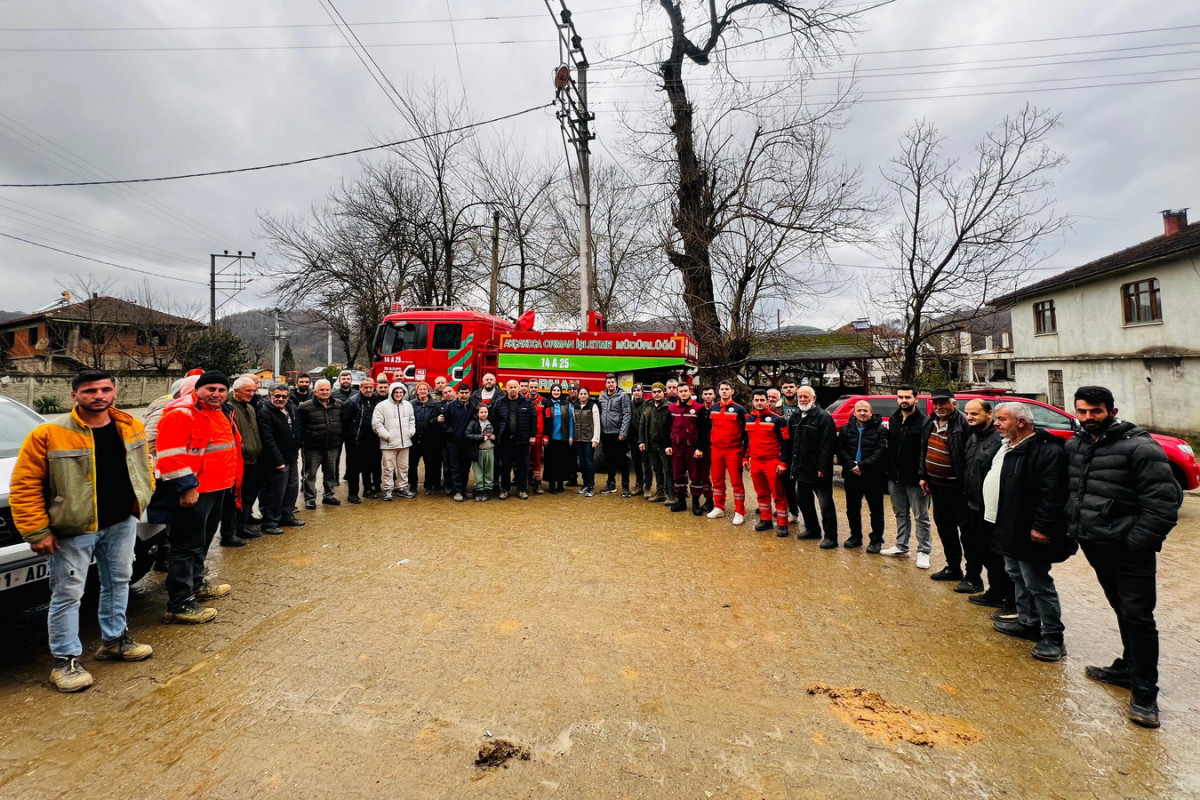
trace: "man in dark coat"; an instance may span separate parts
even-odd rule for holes
[[[341,403],[331,397],[332,390],[329,380],[321,379],[314,386],[314,398],[301,403],[297,409],[301,423],[304,467],[303,486],[306,508],[312,510],[316,508],[316,477],[318,468],[322,474],[323,504],[337,506],[341,503],[333,494],[337,483],[337,464],[342,442],[341,423]]]
[[[969,600],[976,604],[1000,609],[995,618],[1009,620],[1017,618],[1012,592],[1012,584],[1005,570],[1003,558],[991,546],[992,524],[983,522],[983,503],[982,488],[984,477],[1004,440],[992,419],[993,405],[989,400],[972,399],[964,406],[970,432],[966,444],[966,463],[964,479],[964,497],[966,505],[964,524],[973,539],[988,577],[988,590],[983,592],[982,574],[968,573],[954,591],[962,593],[973,593]]]
[[[888,444],[888,489],[897,529],[896,544],[881,551],[881,555],[907,558],[912,530],[915,524],[918,550],[916,564],[918,568],[929,569],[932,543],[928,496],[921,490],[919,474],[922,439],[926,416],[918,409],[914,386],[903,385],[897,388],[897,410],[890,418],[887,432]]]
[[[842,465],[846,500],[846,511],[850,534],[844,544],[845,549],[862,546],[862,503],[865,498],[869,510],[870,526],[868,553],[879,554],[882,548],[884,524],[883,501],[887,480],[886,460],[887,456],[886,433],[878,415],[874,414],[869,401],[861,400],[854,404],[853,418],[842,426],[839,436],[839,460]]]
[[[446,447],[445,451],[450,470],[454,502],[464,502],[468,477],[472,464],[469,447],[465,437],[466,428],[475,415],[475,405],[470,402],[471,392],[470,385],[463,382],[456,387],[458,398],[444,404],[437,419],[445,435]]]
[[[980,569],[978,555],[970,538],[962,536],[964,511],[963,480],[966,468],[965,449],[968,432],[965,415],[956,408],[954,394],[948,389],[934,389],[930,395],[933,411],[923,429],[922,453],[919,463],[920,487],[932,500],[934,522],[947,562],[944,568],[930,576],[932,580],[958,583],[964,579],[963,566],[964,548],[968,571]]]
[[[984,520],[993,523],[992,547],[1004,557],[1006,570],[1013,581],[1018,620],[993,622],[993,626],[998,632],[1038,642],[1031,653],[1037,660],[1055,662],[1066,656],[1059,598],[1051,573],[1051,565],[1069,558],[1078,547],[1066,536],[1067,460],[1062,440],[1044,431],[1035,429],[1029,405],[1005,402],[996,408],[995,424],[1006,442],[997,452],[983,482]]]
[[[413,407],[416,428],[409,456],[409,490],[415,494],[417,488],[418,472],[418,463],[424,462],[423,482],[425,495],[431,495],[442,488],[442,454],[444,437],[441,427],[435,421],[441,410],[441,399],[433,394],[430,385],[424,381],[417,383],[415,392],[416,396],[411,402]]]
[[[651,400],[647,402],[640,419],[639,448],[646,456],[644,481],[645,499],[651,502],[662,502],[669,498],[674,502],[671,457],[666,452],[671,446],[672,417],[670,411],[670,403],[666,400],[664,384],[655,382],[651,389]],[[651,483],[652,476],[655,484],[652,491]]]
[[[261,530],[263,534],[280,535],[283,527],[299,527],[306,524],[293,516],[299,485],[297,462],[301,446],[301,428],[296,407],[290,402],[287,385],[280,383],[272,388],[265,403],[258,410],[258,421],[262,447],[261,458],[265,474],[265,486],[260,504],[263,520]]]
[[[379,438],[372,429],[372,414],[383,397],[377,393],[373,379],[366,378],[344,403],[341,410],[343,437],[346,455],[345,475],[348,486],[348,502],[359,505],[363,499],[359,496],[360,484],[366,499],[378,499],[382,478],[382,465]]]
[[[1178,519],[1178,508],[1182,498],[1162,448],[1144,429],[1118,419],[1113,394],[1102,386],[1084,386],[1075,392],[1075,409],[1084,429],[1066,444],[1069,462],[1068,533],[1079,543],[1117,617],[1124,652],[1109,667],[1087,666],[1086,673],[1090,678],[1132,690],[1128,718],[1136,724],[1155,729],[1160,725],[1157,705],[1159,641],[1154,614],[1156,602],[1156,555]]]
[[[496,431],[497,466],[500,493],[497,498],[507,500],[514,487],[519,499],[528,500],[528,474],[530,447],[536,440],[537,430],[537,409],[529,398],[520,394],[519,381],[511,379],[505,384],[505,393],[491,402],[489,413],[489,419]]]
[[[795,481],[798,507],[805,529],[798,534],[798,539],[821,539],[820,549],[837,548],[837,516],[832,494],[832,485],[834,462],[837,449],[837,427],[829,413],[817,405],[815,390],[809,386],[802,386],[797,392],[798,409],[788,421],[791,461],[790,478]],[[818,519],[814,496],[820,507],[820,525]]]

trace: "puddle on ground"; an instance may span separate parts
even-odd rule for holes
[[[875,692],[860,688],[835,688],[822,683],[809,685],[807,692],[811,695],[825,695],[830,699],[832,712],[854,729],[890,744],[904,742],[927,747],[954,745],[970,745],[981,741],[982,735],[965,722],[959,719],[914,711],[908,707],[887,701]]]

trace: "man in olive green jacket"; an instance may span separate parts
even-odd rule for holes
[[[73,379],[72,401],[76,404],[70,413],[36,428],[24,441],[10,481],[10,505],[16,526],[35,553],[49,556],[51,598],[48,621],[49,643],[55,662],[50,681],[62,692],[79,692],[92,684],[92,676],[80,665],[79,610],[91,561],[95,559],[101,583],[99,619],[103,643],[94,655],[101,660],[140,661],[152,655],[152,647],[132,641],[126,628],[126,609],[132,572],[138,515],[148,506],[154,485],[145,432],[140,421],[113,407],[116,389],[112,376],[100,371],[84,371]]]

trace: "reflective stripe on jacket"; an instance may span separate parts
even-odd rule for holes
[[[157,472],[163,481],[183,480],[192,475],[198,483],[196,487],[200,493],[219,491],[239,484],[242,471],[242,457],[240,435],[232,420],[232,412],[225,407],[213,408],[203,403],[192,392],[168,406],[159,425],[157,445],[158,451]]]
[[[37,427],[25,440],[17,457],[10,481],[9,503],[17,529],[31,545],[52,533],[62,538],[97,531],[97,506],[94,492],[95,444],[91,429],[84,424],[74,409],[70,413]],[[146,435],[142,424],[128,414],[111,407],[109,413],[126,447],[126,463],[137,504],[137,515],[147,507],[154,488]]]

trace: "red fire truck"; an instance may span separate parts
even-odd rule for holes
[[[452,386],[465,381],[474,388],[486,372],[494,373],[502,385],[507,379],[529,380],[545,393],[554,385],[587,387],[593,394],[603,389],[606,374],[616,373],[620,387],[627,389],[633,384],[684,377],[695,370],[698,351],[696,341],[683,332],[627,333],[604,331],[601,315],[592,311],[588,331],[534,331],[535,313],[530,309],[514,323],[473,309],[436,307],[407,307],[393,303],[392,310],[380,324],[372,346],[373,376],[382,372],[410,383],[445,376]]]

